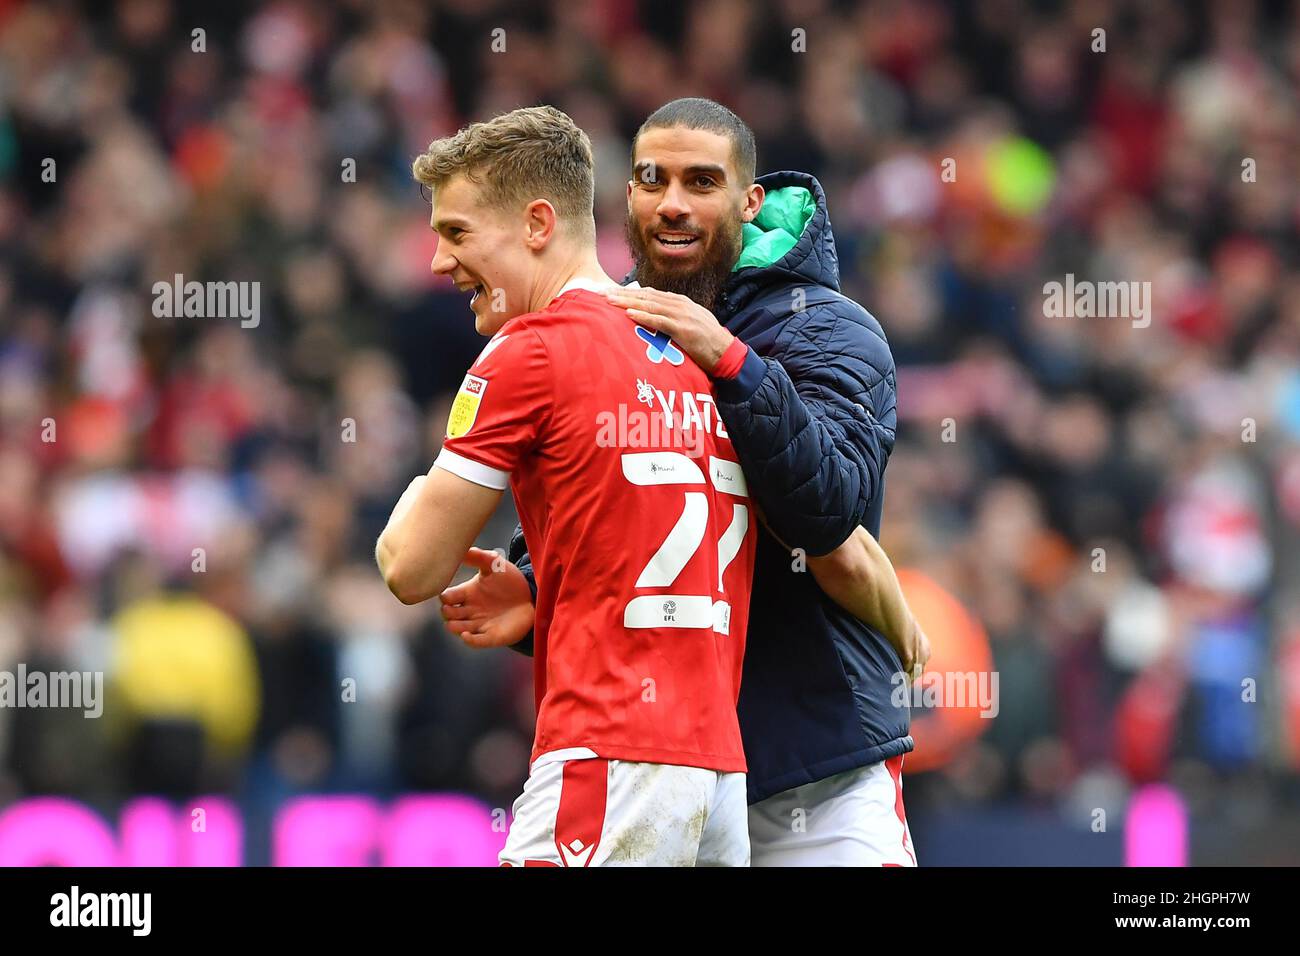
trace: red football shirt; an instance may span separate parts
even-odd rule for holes
[[[746,769],[736,713],[751,585],[756,531],[743,475],[713,401],[709,378],[665,336],[646,331],[596,293],[580,287],[560,293],[545,310],[513,318],[491,339],[468,373],[453,405],[439,466],[484,486],[512,489],[534,566],[537,586],[534,657],[537,725],[532,758],[567,748],[587,748],[602,758],[684,765],[729,772]]]

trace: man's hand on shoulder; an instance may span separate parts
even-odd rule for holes
[[[618,287],[603,291],[611,303],[627,310],[631,318],[643,327],[664,333],[707,374],[711,375],[734,339],[733,335],[720,324],[713,313],[686,296],[644,287],[634,289]]]

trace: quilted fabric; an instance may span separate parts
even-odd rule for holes
[[[782,171],[758,179],[767,191],[804,187],[812,194],[817,207],[794,248],[771,266],[739,269],[733,276],[717,312],[728,328],[753,350],[736,379],[715,383],[718,406],[768,528],[760,533],[739,712],[749,766],[750,801],[912,750],[909,709],[891,703],[900,661],[885,639],[845,613],[819,590],[799,556],[830,553],[860,524],[878,536],[886,466],[896,435],[896,385],[894,361],[880,323],[864,308],[839,293],[838,261],[824,193],[814,176]]]

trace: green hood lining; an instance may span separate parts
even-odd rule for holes
[[[742,227],[742,252],[732,271],[750,267],[764,267],[774,265],[794,247],[816,211],[816,202],[810,190],[804,187],[792,186],[777,189],[767,193],[760,211],[754,220]]]

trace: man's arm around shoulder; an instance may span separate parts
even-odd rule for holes
[[[813,556],[828,554],[852,535],[881,489],[884,469],[894,443],[896,420],[896,386],[893,357],[876,321],[853,301],[840,297],[792,315],[767,358],[750,349],[733,374],[714,378],[718,407],[745,472],[751,493],[759,500],[777,536]]]

